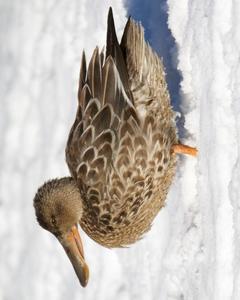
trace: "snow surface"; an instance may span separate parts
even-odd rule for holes
[[[240,171],[240,19],[240,2],[236,0],[171,0],[147,1],[131,0],[124,4],[120,1],[76,0],[40,1],[0,0],[0,79],[1,85],[0,138],[0,300],[79,299],[120,300],[145,299],[217,300],[240,299],[240,189],[239,185]],[[175,109],[181,113],[178,124],[182,141],[199,147],[199,158],[180,158],[178,170],[165,207],[158,215],[150,232],[141,241],[127,249],[108,250],[96,244],[82,232],[85,251],[91,274],[88,288],[81,288],[68,259],[55,237],[40,228],[35,219],[32,201],[37,188],[46,179],[67,175],[68,171],[64,161],[64,151],[67,135],[75,114],[77,85],[81,52],[84,47],[89,57],[97,44],[101,46],[105,43],[106,17],[109,5],[113,7],[118,34],[121,34],[128,13],[143,22],[148,40],[163,58],[168,75],[167,79]]]

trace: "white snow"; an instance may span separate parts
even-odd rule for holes
[[[0,67],[1,96],[0,128],[0,300],[78,299],[117,300],[149,299],[216,300],[240,299],[240,149],[240,2],[236,0],[178,0],[142,1],[142,6],[135,0],[126,3],[128,11],[121,1],[52,0],[46,1],[16,0],[8,1],[0,0]],[[75,114],[78,77],[81,52],[84,47],[89,58],[96,45],[103,46],[105,41],[107,11],[110,4],[113,8],[117,30],[121,34],[128,13],[141,15],[148,22],[147,31],[151,33],[150,41],[164,59],[174,105],[182,114],[179,129],[183,142],[197,146],[199,150],[198,158],[184,157],[179,158],[178,170],[165,207],[158,215],[150,232],[139,242],[129,248],[109,250],[96,244],[82,232],[84,247],[91,274],[88,288],[81,288],[68,259],[55,237],[40,228],[35,219],[32,201],[38,186],[48,179],[69,174],[63,158],[66,138]],[[167,30],[166,21],[158,16],[158,11],[163,14],[167,8],[169,13],[168,24],[172,34]],[[182,78],[179,86],[177,78]]]

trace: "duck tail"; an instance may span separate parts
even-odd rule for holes
[[[107,30],[106,52],[106,61],[109,56],[111,56],[112,57],[115,64],[119,73],[119,75],[125,91],[130,101],[133,103],[133,97],[129,87],[129,81],[127,69],[126,64],[123,53],[117,38],[114,21],[113,12],[111,6],[108,13]]]

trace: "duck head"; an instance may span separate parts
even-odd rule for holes
[[[82,202],[78,187],[71,176],[59,179],[55,179],[47,182],[39,188],[34,198],[34,204],[37,220],[42,227],[55,235],[63,247],[70,260],[82,286],[86,287],[89,276],[89,270],[84,258],[83,248],[80,236],[77,227],[82,215]]]

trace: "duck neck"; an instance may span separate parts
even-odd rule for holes
[[[65,177],[58,179],[59,183],[59,185],[58,189],[60,194],[61,194],[65,201],[64,201],[67,205],[68,209],[72,209],[70,210],[77,212],[75,213],[79,216],[79,220],[81,219],[82,213],[82,201],[79,189],[77,185],[75,180],[71,177]]]

